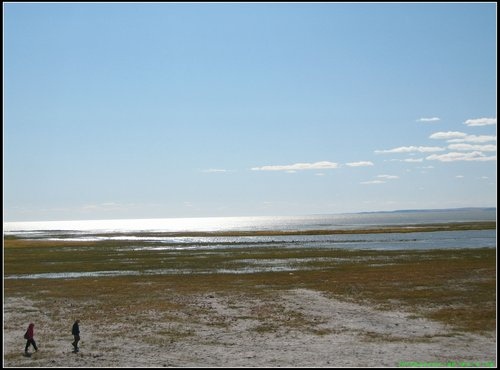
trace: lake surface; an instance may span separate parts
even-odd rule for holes
[[[228,231],[263,231],[352,230],[383,226],[418,225],[457,222],[496,221],[496,208],[479,208],[475,209],[388,212],[282,217],[234,217],[104,220],[21,222],[12,222],[4,223],[4,233],[22,238],[75,241],[100,241],[104,240],[137,242],[136,248],[142,250],[163,250],[213,249],[281,246],[291,248],[309,247],[330,248],[372,249],[390,250],[399,249],[461,248],[496,247],[496,230],[449,231],[375,234],[259,236],[228,236],[216,235]],[[210,232],[215,234],[209,236],[180,236],[175,233]]]
[[[215,231],[224,231],[241,230],[245,231],[260,230],[313,230],[359,228],[363,228],[375,226],[394,226],[398,225],[480,221],[496,221],[496,208],[474,208],[472,209],[380,212],[299,216],[224,217],[185,218],[143,219],[97,220],[21,222],[4,222],[4,231],[8,234],[18,234],[26,232],[43,232],[68,231],[90,233],[104,233],[153,231],[158,232]]]

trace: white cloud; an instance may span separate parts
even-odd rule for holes
[[[432,134],[429,138],[434,139],[440,139],[447,140],[452,139],[463,138],[467,137],[467,134],[462,132],[453,131],[449,131],[447,132],[437,132]]]
[[[370,181],[360,182],[360,184],[368,185],[377,184],[381,184],[385,183],[385,181],[379,180],[372,180]]]
[[[420,152],[422,153],[427,152],[431,152],[444,151],[445,149],[441,147],[413,146],[402,146],[404,147],[399,147],[387,150],[376,150],[375,153],[405,153]]]
[[[482,152],[478,151],[466,153],[456,152],[450,152],[446,154],[436,155],[438,154],[432,154],[425,159],[429,160],[437,160],[443,162],[467,161],[492,161],[496,160],[496,156],[485,156]]]
[[[393,159],[387,160],[385,161],[394,162],[399,162],[414,163],[418,163],[423,162],[424,159],[422,158],[407,158],[405,159]]]
[[[352,167],[357,167],[372,166],[374,165],[373,162],[369,161],[361,161],[357,162],[354,162],[346,163],[347,166]]]
[[[411,163],[418,163],[423,162],[423,158],[409,158],[401,160],[404,162]]]
[[[497,121],[496,118],[480,118],[476,119],[470,119],[465,121],[464,124],[470,127],[478,126],[495,125],[496,125]]]
[[[493,141],[497,141],[497,137],[492,135],[466,135],[465,137],[458,139],[454,139],[448,140],[449,143],[458,142],[464,142],[481,143]]]
[[[306,170],[329,169],[335,169],[339,168],[338,163],[331,162],[325,161],[319,161],[321,162],[309,163],[297,163],[289,165],[271,165],[251,168],[251,170],[256,171],[297,171]]]
[[[360,182],[360,184],[366,185],[370,185],[383,184],[387,182],[384,180],[390,180],[399,179],[399,176],[393,175],[389,175],[384,174],[380,175],[377,175],[375,180]]]
[[[435,122],[440,121],[440,118],[436,117],[433,117],[429,118],[420,118],[416,121],[419,122]]]
[[[399,176],[393,175],[377,175],[377,178],[390,179],[399,179]]]
[[[460,175],[456,175],[455,177],[460,179],[465,177],[466,176]]]
[[[451,131],[446,132],[437,132],[430,135],[429,139],[435,139],[446,140],[450,143],[455,142],[469,142],[480,143],[492,141],[496,141],[498,137],[491,135],[470,135],[463,132]]]
[[[493,152],[497,150],[497,146],[492,144],[484,145],[476,145],[464,143],[461,143],[457,144],[452,144],[448,145],[448,149],[452,150],[465,151],[480,151]]]

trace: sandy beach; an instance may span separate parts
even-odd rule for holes
[[[162,320],[163,314],[151,310],[110,323],[105,321],[81,322],[81,340],[79,353],[72,352],[69,320],[67,330],[61,329],[61,323],[48,318],[70,317],[75,309],[70,302],[62,303],[57,317],[38,310],[28,298],[7,298],[4,303],[4,367],[28,366],[51,367],[359,367],[389,367],[422,365],[489,366],[496,365],[496,332],[482,334],[460,333],[439,323],[399,311],[380,311],[368,306],[327,297],[322,293],[307,289],[295,289],[277,293],[274,301],[221,296],[215,294],[186,298],[179,296],[170,298],[174,300],[188,300],[193,312],[174,312],[171,321]],[[22,337],[26,326],[36,316],[35,338],[40,350],[28,358],[23,352],[25,341]],[[304,324],[298,328],[257,319],[260,310],[265,318],[278,314],[277,323],[300,318]],[[201,308],[204,316],[190,321],[189,316],[195,314]],[[272,311],[273,315],[264,314]]]

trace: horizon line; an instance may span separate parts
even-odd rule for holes
[[[142,218],[107,218],[85,219],[46,220],[4,221],[3,224],[22,223],[58,222],[70,222],[93,221],[114,221],[137,220],[151,220],[174,219],[197,219],[220,218],[248,218],[263,217],[261,218],[270,217],[304,217],[317,216],[340,215],[368,214],[383,213],[394,213],[417,212],[438,212],[449,211],[472,210],[496,210],[497,206],[472,206],[470,207],[438,208],[406,209],[384,210],[347,212],[333,213],[314,213],[298,215],[269,215],[223,216],[198,216],[176,217],[171,216],[169,217],[154,217],[150,218],[146,217]]]

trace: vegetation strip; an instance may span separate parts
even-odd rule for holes
[[[194,250],[182,251],[128,251],[118,248],[123,242],[80,243],[76,246],[72,243],[58,243],[40,248],[35,241],[10,240],[4,243],[4,275],[62,271],[117,271],[130,270],[139,271],[155,268],[188,268],[194,273],[182,274],[83,277],[67,279],[4,279],[4,297],[26,297],[35,301],[46,312],[57,315],[58,305],[80,307],[86,320],[121,320],[138,310],[153,310],[171,318],[189,312],[197,316],[189,302],[195,298],[212,294],[248,299],[257,296],[272,303],[276,292],[294,289],[312,289],[338,299],[372,305],[380,309],[409,311],[419,316],[441,321],[461,331],[481,332],[494,330],[496,326],[496,248],[487,248],[410,251],[371,251],[363,250],[267,248],[202,252]],[[298,264],[296,270],[232,274],[201,272],[229,266],[245,266],[249,260],[264,262],[278,259]]]

